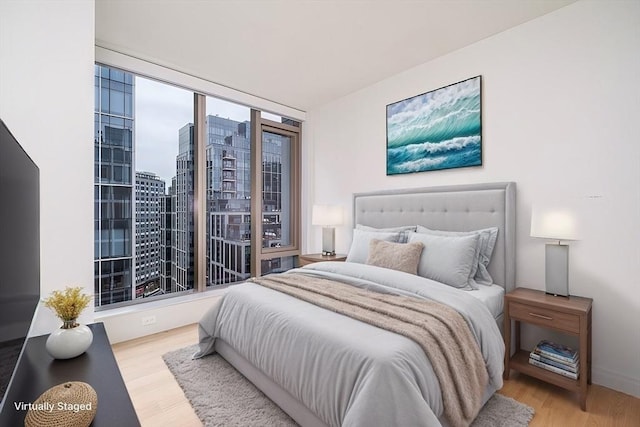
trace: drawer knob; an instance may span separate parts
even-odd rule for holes
[[[531,316],[544,319],[547,320],[553,320],[553,318],[548,316],[543,315],[535,313],[528,312],[530,313],[527,313]]]

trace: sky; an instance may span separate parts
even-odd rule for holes
[[[135,76],[135,157],[136,171],[152,172],[159,176],[165,181],[167,190],[176,171],[176,156],[178,152],[178,141],[179,129],[189,123],[193,123],[193,92],[167,84]],[[214,115],[239,121],[250,120],[250,109],[244,106],[210,97],[206,98],[207,115]]]

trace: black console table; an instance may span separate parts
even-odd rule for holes
[[[91,425],[95,427],[106,426],[134,427],[140,424],[115,359],[103,323],[88,324],[93,333],[93,342],[85,353],[73,359],[55,360],[47,352],[45,346],[47,335],[29,338],[9,389],[7,390],[5,402],[0,415],[0,426],[16,426],[23,425],[27,410],[16,410],[15,403],[32,403],[46,390],[61,383],[71,381],[80,381],[91,385],[97,393],[98,402],[96,415]]]

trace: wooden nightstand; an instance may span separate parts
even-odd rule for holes
[[[310,254],[299,255],[299,265],[300,267],[317,262],[328,261],[345,261],[347,256],[344,254],[337,254],[329,256],[322,255],[321,253],[316,253]]]
[[[505,357],[504,379],[509,379],[510,369],[512,369],[561,387],[578,393],[581,409],[586,411],[587,385],[591,383],[592,330],[591,325],[593,299],[573,296],[567,297],[560,297],[548,295],[541,291],[524,288],[518,288],[505,295],[504,319]],[[528,363],[529,352],[520,349],[520,322],[525,322],[579,337],[579,375],[577,381],[535,366]],[[511,357],[511,320],[515,320],[515,341],[516,353]]]

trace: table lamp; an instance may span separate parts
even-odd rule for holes
[[[575,229],[575,219],[569,211],[560,209],[543,209],[534,207],[532,210],[531,225],[531,229],[530,233],[531,237],[550,239],[557,240],[557,243],[547,243],[545,251],[545,286],[547,294],[559,296],[568,296],[568,266],[569,246],[561,241],[576,240]]]
[[[326,256],[331,255],[335,255],[335,229],[333,226],[342,224],[343,216],[342,207],[335,205],[314,205],[312,212],[312,225],[319,225],[323,226],[322,233],[322,255]]]

